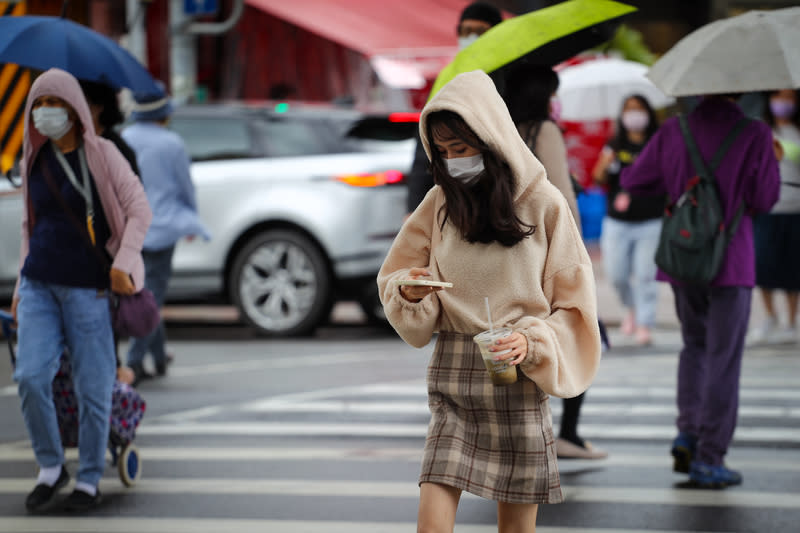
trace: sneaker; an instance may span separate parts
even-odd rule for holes
[[[768,316],[761,324],[761,325],[748,332],[746,339],[746,346],[753,346],[767,344],[771,344],[774,342],[773,338],[778,329],[778,325],[776,319]]]
[[[62,465],[60,474],[55,484],[51,486],[43,483],[37,484],[32,491],[26,498],[25,505],[28,511],[35,511],[49,503],[60,488],[66,485],[69,481],[70,477],[65,467]]]
[[[690,480],[693,484],[700,488],[712,488],[719,489],[734,485],[738,485],[742,483],[742,476],[739,472],[729,469],[725,465],[714,466],[698,461],[693,461],[689,472]]]
[[[156,372],[156,376],[162,377],[166,375],[167,371],[167,367],[171,365],[174,361],[175,357],[172,353],[168,352],[167,351],[164,362],[156,362],[155,365]]]
[[[134,374],[134,378],[133,382],[130,386],[136,387],[144,380],[151,379],[155,376],[145,370],[142,364],[133,364],[129,365]]]
[[[99,490],[97,490],[96,494],[93,496],[83,491],[75,489],[64,501],[64,510],[74,512],[85,512],[97,506],[102,500],[102,498]]]
[[[685,432],[681,432],[674,440],[672,444],[671,453],[674,459],[673,466],[673,471],[680,473],[689,473],[691,464],[696,450],[697,437]]]

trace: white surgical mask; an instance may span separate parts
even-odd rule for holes
[[[43,135],[53,140],[57,140],[63,137],[73,126],[73,122],[69,118],[66,108],[42,106],[33,110],[33,120],[35,128]]]
[[[624,127],[628,130],[634,132],[641,132],[645,130],[649,124],[649,116],[647,112],[639,110],[630,110],[622,113],[621,120]]]
[[[463,157],[446,159],[445,162],[450,176],[467,184],[471,184],[484,169],[484,163],[482,154],[476,154],[478,155]]]
[[[458,37],[458,43],[459,51],[464,49],[471,44],[476,41],[480,36],[476,33],[472,33],[467,36],[463,37]]]

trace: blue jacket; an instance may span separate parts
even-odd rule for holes
[[[144,187],[153,215],[153,219],[144,242],[143,250],[154,251],[161,250],[175,245],[180,238],[188,236],[201,236],[208,241],[210,234],[198,216],[194,185],[191,180],[190,171],[190,160],[182,139],[175,133],[157,123],[139,122],[128,127],[122,132],[122,136],[135,152]]]

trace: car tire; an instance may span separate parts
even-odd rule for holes
[[[376,283],[372,283],[370,287],[364,290],[363,294],[359,299],[359,305],[365,314],[370,325],[381,326],[389,326],[384,309],[379,297],[378,287]]]
[[[323,254],[313,242],[299,232],[288,230],[268,230],[252,238],[238,253],[231,270],[229,283],[231,298],[245,321],[256,328],[259,334],[270,336],[298,336],[310,334],[329,314],[331,306],[332,280]]]

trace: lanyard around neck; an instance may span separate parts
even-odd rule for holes
[[[92,244],[96,244],[95,234],[93,224],[93,218],[94,214],[91,181],[88,170],[85,153],[83,146],[78,146],[78,152],[80,167],[83,181],[79,182],[72,168],[59,148],[53,143],[54,152],[58,161],[71,183],[85,200],[87,228]]]

